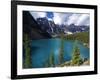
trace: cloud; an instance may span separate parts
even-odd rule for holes
[[[89,17],[82,23],[88,26],[90,25],[90,17]]]
[[[53,15],[52,19],[50,18],[48,18],[48,20],[52,20],[56,23],[54,24],[63,24],[68,25],[72,24],[79,25],[89,25],[90,23],[89,24],[90,21],[89,14],[84,14],[80,13],[82,14],[74,13],[60,13],[57,12],[53,13]],[[31,15],[36,19],[40,17],[47,17],[47,12],[36,12],[30,11]]]
[[[78,19],[75,24],[78,25],[85,25],[89,24],[89,19],[90,21],[89,16],[89,14],[81,14],[81,15]]]
[[[31,15],[36,19],[40,17],[46,17],[46,12],[36,12],[30,11]]]
[[[53,19],[56,24],[65,24],[67,20],[67,18],[72,14],[70,13],[66,13],[68,14],[64,13],[54,13],[54,15]]]
[[[69,16],[67,23],[68,25],[72,24],[79,25],[89,25],[89,20],[90,20],[89,18],[89,14],[71,14],[73,15]]]
[[[71,14],[73,15],[69,16],[67,23],[69,26],[71,24],[75,24],[78,19],[79,19],[80,15],[81,14]]]
[[[58,13],[54,13],[54,15],[53,19],[56,25],[57,24],[61,24],[62,22],[62,18],[59,16],[62,14]]]

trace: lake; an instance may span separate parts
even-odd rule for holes
[[[55,53],[54,54],[54,58],[55,58],[54,62],[56,65],[59,64],[59,60],[58,57],[61,44],[61,39],[57,39],[59,38],[55,39],[44,39],[36,40],[32,40],[31,45],[31,51],[32,65],[33,68],[43,68],[46,62],[50,56],[51,52]],[[75,41],[69,41],[71,40],[65,41],[64,39],[64,61],[68,61],[71,60],[72,56],[73,48],[73,44],[74,46]],[[89,58],[89,48],[85,47],[81,42],[78,42],[77,44],[80,49],[80,53],[82,58]]]

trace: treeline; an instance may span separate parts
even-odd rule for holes
[[[89,32],[82,32],[80,33],[71,34],[63,37],[65,38],[63,39],[68,40],[76,40],[80,41],[84,43],[89,43]]]

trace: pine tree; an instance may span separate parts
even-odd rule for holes
[[[54,61],[55,57],[54,59],[54,54],[55,53],[51,52],[49,58],[47,59],[45,64],[43,65],[46,67],[54,67],[55,65],[55,59]]]
[[[45,67],[50,67],[49,57],[44,64]]]
[[[54,54],[55,53],[51,52],[49,60],[50,66],[53,67],[55,66],[54,58]]]
[[[80,50],[78,47],[77,45],[76,47],[77,42],[75,42],[74,49],[73,48],[73,53],[71,65],[74,65],[79,66],[81,63]]]
[[[24,68],[30,68],[31,66],[31,54],[29,45],[30,41],[29,42],[28,35],[26,34],[24,34],[24,40],[23,44],[25,51],[25,57],[24,64]]]
[[[64,61],[64,41],[65,40],[61,39],[61,44],[59,54],[59,64],[62,64]]]

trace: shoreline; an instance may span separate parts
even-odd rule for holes
[[[89,59],[85,61],[80,65],[73,65],[71,64],[71,60],[69,61],[64,62],[63,64],[60,64],[56,67],[66,67],[73,66],[71,67],[76,66],[81,66],[90,65],[90,63]]]

